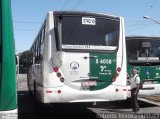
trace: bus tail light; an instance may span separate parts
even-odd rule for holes
[[[52,91],[51,90],[47,90],[46,93],[52,93]]]
[[[59,71],[57,74],[57,77],[61,77],[61,73]]]
[[[116,79],[119,75],[116,71],[115,76]]]
[[[112,82],[115,82],[116,80],[116,78],[112,78]]]
[[[127,89],[123,89],[123,91],[127,91]]]
[[[54,67],[53,71],[54,70],[56,72],[58,72],[59,68],[58,67]]]
[[[112,82],[115,82],[117,77],[119,76],[119,73],[117,71],[112,79]]]
[[[120,72],[121,70],[121,68],[119,66],[117,69],[117,72]]]
[[[61,92],[61,90],[58,90],[59,95]]]
[[[64,78],[61,77],[60,80],[62,82],[64,82]]]

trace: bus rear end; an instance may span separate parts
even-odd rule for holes
[[[123,19],[120,17],[116,17],[107,15],[97,14],[82,12],[54,12],[54,18],[56,49],[52,48],[53,73],[56,78],[56,83],[53,84],[57,93],[59,93],[61,102],[81,102],[102,101],[121,100],[126,99],[126,61],[124,33]],[[53,43],[52,47],[55,47]]]

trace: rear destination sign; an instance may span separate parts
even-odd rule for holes
[[[82,24],[87,25],[96,25],[96,19],[94,18],[86,17],[82,17]]]

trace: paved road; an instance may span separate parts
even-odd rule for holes
[[[57,118],[55,119],[65,117],[66,119],[71,118],[76,118],[81,117],[79,118],[85,119],[86,117],[91,119],[95,119],[96,118],[96,114],[90,110],[86,108],[87,106],[83,104],[78,103],[76,104],[57,104],[52,106],[54,107],[45,106],[39,103],[38,103],[31,97],[30,96],[27,91],[20,91],[22,92],[18,92],[18,98],[19,106],[18,104],[19,112],[19,119],[40,119],[38,118],[46,119]]]
[[[66,118],[64,119],[73,118],[79,118],[86,119],[84,118],[92,119],[96,119],[96,113],[95,113],[86,107],[93,104],[94,103],[83,104],[85,103],[80,103],[62,104],[54,104],[53,107],[46,106],[42,104],[37,102],[31,95],[29,95],[27,84],[26,75],[18,75],[17,77],[17,81],[18,99],[18,105],[19,119],[48,119],[57,118],[55,119],[62,118]]]
[[[29,95],[25,76],[23,75],[17,78],[18,96],[19,119],[51,119],[56,118],[54,119],[62,118],[66,119],[71,118],[91,119],[101,118],[110,119],[116,118],[123,119],[138,119],[136,118],[145,119],[156,119],[160,118],[160,106],[158,106],[143,102],[144,101],[139,101],[139,104],[141,108],[141,110],[137,113],[136,114],[132,112],[130,104],[130,100],[124,101],[104,102],[97,102],[94,106],[93,103],[83,104],[85,103],[81,103],[61,104],[56,104],[52,106],[54,107],[45,106],[41,104],[36,101]]]

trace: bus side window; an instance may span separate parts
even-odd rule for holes
[[[37,46],[39,46],[39,42],[38,41],[39,37],[37,37],[36,42],[35,46],[36,44],[35,54],[35,62],[39,61],[38,60],[38,51],[39,47]]]

